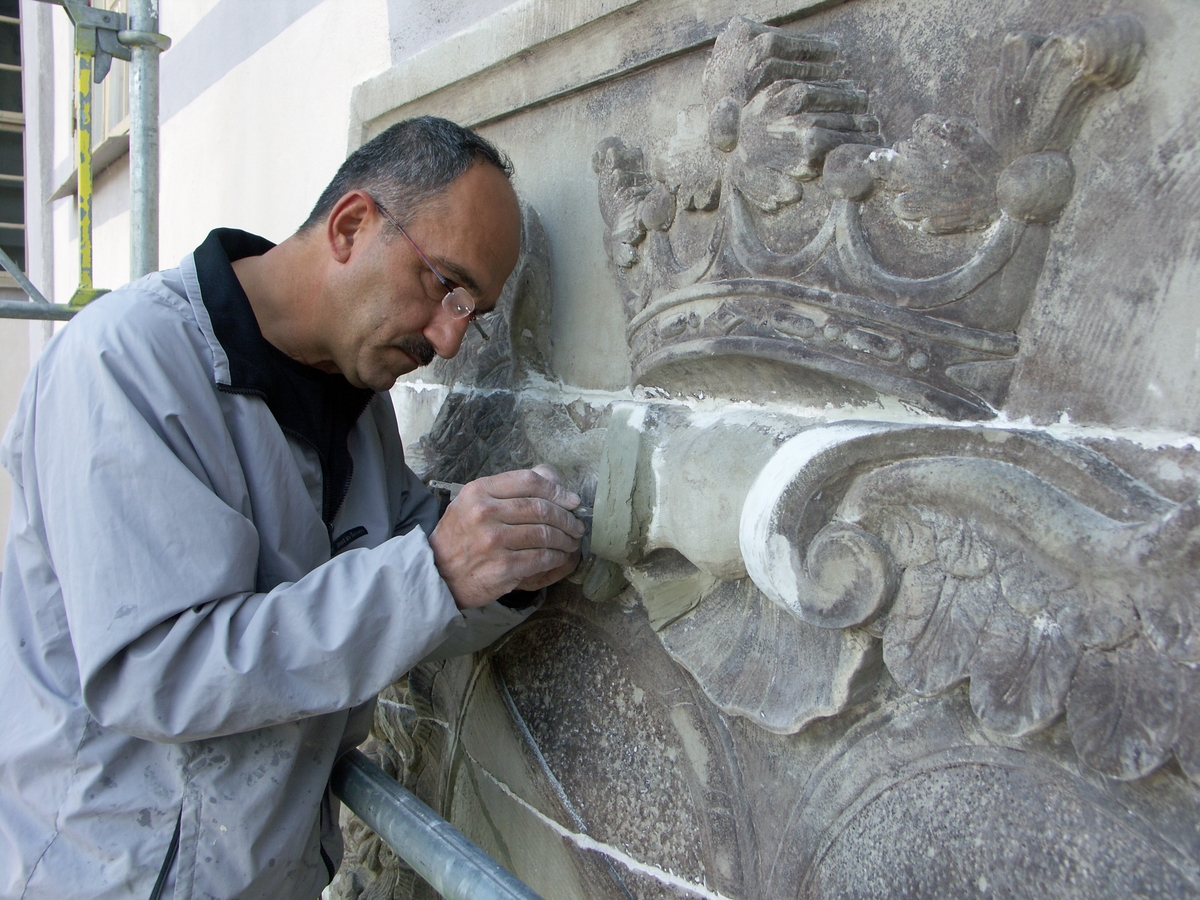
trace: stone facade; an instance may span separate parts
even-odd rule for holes
[[[410,455],[429,477],[457,481],[546,460],[596,507],[586,560],[528,624],[481,655],[417,669],[380,699],[371,750],[392,772],[546,898],[985,896],[1155,897],[1200,895],[1200,341],[1200,109],[1187,85],[1200,83],[1200,10],[1181,2],[961,0],[708,4],[701,10],[665,2],[610,3],[464,78],[401,97],[397,70],[358,89],[359,138],[411,113],[435,111],[478,126],[513,154],[526,207],[522,259],[504,294],[491,343],[471,333],[461,354],[401,383],[394,393]],[[349,857],[332,893],[372,900],[429,896],[428,889],[348,816]]]

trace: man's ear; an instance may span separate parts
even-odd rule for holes
[[[359,190],[354,190],[346,193],[339,199],[331,210],[326,220],[325,231],[327,242],[332,256],[341,264],[350,260],[355,242],[363,233],[365,226],[377,216],[375,204],[366,192]]]

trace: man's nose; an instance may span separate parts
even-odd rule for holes
[[[431,344],[439,357],[448,359],[452,358],[458,353],[470,322],[470,317],[455,319],[443,310],[439,310],[422,333]]]

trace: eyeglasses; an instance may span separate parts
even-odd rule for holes
[[[477,319],[474,300],[464,287],[452,288],[450,284],[434,266],[403,228],[378,200],[371,198],[380,212],[405,238],[447,291],[441,302],[443,309],[454,319],[468,318],[485,341],[491,340]]]

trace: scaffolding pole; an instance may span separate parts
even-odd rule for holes
[[[170,47],[170,40],[158,32],[158,0],[129,0],[129,29],[118,33],[119,42],[132,48],[130,79],[130,144],[131,234],[130,278],[135,279],[158,269],[159,235],[159,54]]]
[[[89,7],[84,0],[41,0],[64,7],[75,30],[75,47],[78,63],[77,108],[77,195],[80,238],[80,283],[67,306],[48,303],[7,255],[0,263],[15,278],[32,302],[0,301],[0,318],[65,320],[107,290],[95,288],[93,278],[93,249],[92,89],[107,76],[113,57],[131,62],[130,145],[131,219],[131,277],[137,278],[157,269],[158,251],[159,138],[158,117],[158,55],[170,47],[170,39],[157,32],[158,0],[131,0],[131,15]]]
[[[92,92],[93,62],[95,54],[95,29],[90,29],[90,38],[85,36],[89,29],[76,28],[76,42],[78,77],[77,100],[77,187],[79,234],[79,284],[68,305],[77,309],[82,307],[107,291],[95,288],[93,280],[93,250],[92,197],[93,193],[92,150]]]
[[[50,303],[29,280],[16,263],[4,250],[0,248],[0,266],[12,276],[29,298],[29,301],[0,300],[0,318],[7,318],[41,320],[66,320],[72,317],[77,310],[64,306]]]

